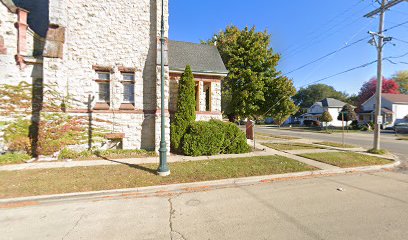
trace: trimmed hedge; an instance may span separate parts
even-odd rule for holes
[[[196,156],[224,154],[236,154],[249,152],[250,148],[247,143],[245,135],[234,123],[227,123],[217,120],[211,120],[208,122],[201,121],[192,123],[183,138],[182,145],[182,151],[184,155],[191,156]]]

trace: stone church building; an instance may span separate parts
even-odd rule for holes
[[[63,111],[70,115],[87,117],[92,115],[92,119],[97,119],[108,132],[105,137],[107,141],[120,141],[123,149],[139,149],[158,150],[160,139],[160,32],[161,0],[126,0],[122,1],[106,0],[97,1],[81,0],[0,0],[0,84],[10,84],[15,85],[22,81],[32,84],[43,84],[45,93],[47,88],[52,88],[70,101]],[[166,133],[168,145],[170,137],[170,116],[176,109],[178,81],[187,64],[191,65],[196,80],[197,120],[221,119],[221,80],[228,74],[216,47],[168,40],[168,0],[165,0],[165,78]],[[60,101],[44,94],[43,101]]]

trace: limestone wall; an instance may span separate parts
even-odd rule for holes
[[[114,128],[114,132],[125,133],[124,148],[157,148],[160,138],[158,124],[161,116],[155,113],[160,107],[160,63],[157,58],[160,32],[160,1],[152,0],[137,0],[117,1],[103,0],[99,1],[77,0],[56,0],[50,2],[50,23],[65,28],[65,40],[62,59],[56,58],[44,58],[44,83],[53,86],[70,98],[70,110],[74,112],[88,109],[89,99],[91,108],[95,106],[98,97],[98,86],[95,80],[97,75],[92,66],[106,67],[110,69],[110,111],[115,112],[115,122],[120,125]],[[123,97],[123,90],[121,68],[134,69],[135,79],[135,112],[119,112]],[[168,66],[165,68],[166,75],[165,98],[169,98]],[[113,118],[112,113],[94,111],[94,113],[109,119]],[[168,13],[167,0],[165,7],[166,38],[168,34]],[[106,129],[112,128],[112,124],[106,123]],[[169,129],[165,132],[169,134]]]
[[[24,81],[31,83],[33,78],[42,78],[42,73],[41,60],[33,59],[32,56],[36,54],[42,43],[42,39],[29,29],[27,31],[25,40],[26,50],[21,52],[22,55],[28,57],[30,62],[35,62],[35,64],[31,63],[26,63],[26,66],[21,67],[16,64],[16,56],[18,53],[18,30],[15,25],[18,21],[18,17],[17,13],[12,12],[2,4],[0,4],[0,84],[8,84],[17,85],[19,82]]]

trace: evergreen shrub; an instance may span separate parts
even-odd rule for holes
[[[245,134],[233,123],[227,123],[217,120],[211,120],[208,122],[201,121],[192,123],[182,140],[182,154],[189,156],[196,156],[224,154],[237,154],[249,152],[250,148],[246,142]]]

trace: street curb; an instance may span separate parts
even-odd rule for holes
[[[25,206],[24,203],[38,203],[36,205],[43,203],[49,203],[61,201],[70,201],[90,199],[106,197],[112,198],[117,197],[123,197],[132,193],[134,195],[138,194],[142,195],[151,194],[161,194],[165,193],[169,194],[193,192],[199,190],[203,190],[207,189],[234,186],[241,186],[257,184],[265,182],[270,182],[276,180],[282,180],[286,179],[337,174],[341,174],[357,172],[368,172],[394,168],[401,164],[400,160],[395,160],[393,164],[369,166],[360,167],[323,170],[301,172],[260,176],[239,178],[208,181],[176,184],[153,186],[125,189],[106,190],[89,192],[82,192],[62,194],[52,195],[48,195],[29,197],[12,198],[6,199],[0,199],[0,208],[7,208],[7,205],[14,204]]]

